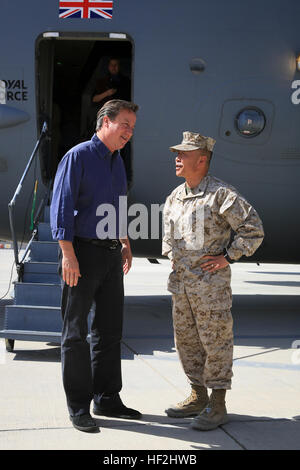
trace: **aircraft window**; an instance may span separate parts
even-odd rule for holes
[[[204,71],[206,66],[205,62],[203,59],[199,58],[195,58],[191,60],[189,65],[190,67],[191,72],[195,75],[197,75]]]
[[[262,132],[264,128],[266,123],[266,119],[264,113],[258,108],[250,108],[245,108],[240,111],[236,117],[235,122],[236,128],[239,134],[245,137],[254,137],[258,135]]]

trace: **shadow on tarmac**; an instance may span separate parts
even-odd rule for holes
[[[277,445],[277,449],[299,449],[299,445],[298,440],[285,439],[292,435],[297,436],[300,428],[300,423],[299,416],[295,416],[293,419],[275,418],[264,416],[242,415],[228,413],[229,422],[210,432],[196,430],[191,427],[193,418],[177,419],[170,418],[165,415],[155,415],[143,414],[141,421],[132,422],[123,420],[105,418],[95,419],[100,428],[118,428],[118,431],[123,431],[137,433],[154,436],[158,438],[164,438],[193,443],[196,445],[191,444],[191,449],[220,449],[224,447],[224,432],[232,442],[232,448],[241,450],[254,449],[263,449],[267,450],[273,447],[269,439],[268,429],[276,433],[276,442],[281,444]]]
[[[272,348],[289,349],[295,339],[300,338],[300,296],[296,295],[234,295],[233,300],[232,313],[234,321],[234,345],[255,346],[262,348]]]

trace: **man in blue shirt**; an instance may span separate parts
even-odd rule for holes
[[[123,273],[127,274],[131,266],[132,256],[129,240],[118,223],[120,209],[119,202],[121,196],[126,197],[126,175],[123,162],[119,152],[126,144],[133,134],[138,106],[133,103],[121,100],[110,100],[98,111],[96,131],[91,140],[77,145],[67,152],[58,167],[54,183],[50,215],[53,238],[59,241],[60,252],[60,272],[64,283],[61,302],[63,322],[61,349],[63,380],[71,422],[76,429],[90,432],[98,430],[98,426],[90,414],[90,402],[94,400],[93,414],[136,419],[142,417],[138,411],[128,408],[123,404],[119,395],[122,386],[120,346],[122,331],[124,292],[123,287]],[[109,205],[115,212],[115,216],[110,219],[112,223],[106,232],[99,230],[99,223],[104,220],[105,212],[100,209]],[[91,321],[91,346],[86,339],[88,330],[87,319],[94,301],[95,307]]]

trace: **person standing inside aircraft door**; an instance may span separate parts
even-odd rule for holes
[[[104,235],[100,238],[97,226],[99,222],[98,208],[108,204],[115,209],[117,222],[119,218],[119,197],[127,194],[125,170],[119,151],[129,140],[133,134],[138,106],[133,103],[121,100],[113,100],[106,103],[98,112],[96,131],[91,140],[80,144],[68,151],[59,164],[54,183],[50,215],[53,239],[58,240],[61,249],[60,262],[60,272],[64,282],[61,305],[63,321],[62,339],[61,346],[63,381],[71,421],[76,429],[84,431],[94,431],[98,428],[95,421],[90,414],[90,401],[94,400],[93,414],[125,418],[140,418],[141,414],[137,411],[126,407],[122,402],[119,393],[122,387],[120,345],[122,332],[124,295],[123,288],[123,274],[130,270],[132,257],[129,240],[122,234],[119,226],[109,227],[115,234],[108,238]],[[87,341],[88,326],[87,320],[93,301],[95,306],[91,321],[91,346]]]
[[[120,58],[110,57],[108,64],[108,71],[107,75],[96,82],[96,87],[95,92],[92,98],[93,107],[102,107],[108,100],[115,99],[130,101],[131,91],[131,84],[130,79],[121,72]],[[130,141],[121,149],[121,156],[124,162],[126,172],[128,188],[129,190],[132,179],[131,150],[131,145]],[[94,132],[95,127],[95,122],[93,120],[92,126]]]
[[[226,390],[231,389],[233,344],[232,317],[231,313],[232,299],[230,283],[231,275],[230,264],[239,259],[242,255],[251,256],[262,242],[264,235],[262,223],[256,211],[239,193],[235,188],[208,173],[215,140],[192,132],[184,132],[182,143],[170,149],[177,154],[175,161],[176,165],[176,176],[185,178],[185,182],[176,188],[167,198],[164,209],[164,232],[162,254],[170,258],[173,270],[169,276],[168,289],[172,294],[175,342],[181,363],[191,385],[191,395],[183,401],[168,408],[166,412],[169,417],[182,417],[195,416],[191,427],[201,430],[213,429],[227,421],[227,413],[225,403]],[[230,245],[231,231],[235,233]],[[209,398],[207,388],[213,389]]]
[[[130,100],[130,80],[124,75],[120,71],[120,59],[111,57],[108,64],[108,74],[103,78],[98,80],[96,84],[96,89],[92,99],[93,103],[97,103],[99,106],[103,106],[108,100],[115,99]]]

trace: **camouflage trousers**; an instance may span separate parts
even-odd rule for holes
[[[175,294],[172,296],[173,302],[173,318],[175,341],[176,348],[184,371],[191,384],[196,385],[202,385],[212,389],[231,389],[233,350],[233,322],[231,311],[227,309],[209,310],[203,308],[203,304],[201,300],[201,294],[189,293],[186,289],[184,294]]]

